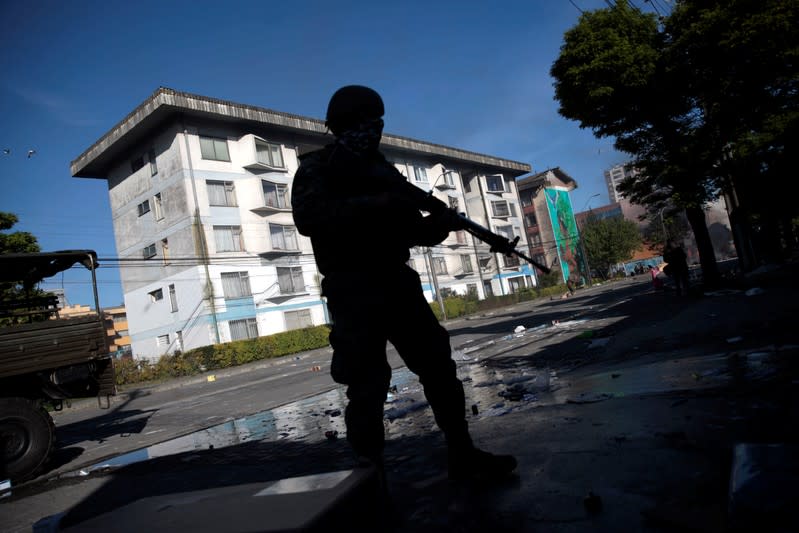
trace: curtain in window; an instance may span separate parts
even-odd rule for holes
[[[287,331],[288,330],[298,329],[313,326],[310,310],[308,308],[295,311],[289,311],[284,313]]]
[[[215,237],[217,252],[234,251],[241,251],[240,232],[240,228],[236,227],[219,226],[213,228]]]
[[[229,324],[231,336],[231,340],[240,340],[258,337],[257,324],[256,319],[243,319],[241,320],[229,321]]]
[[[207,187],[210,205],[223,206],[227,205],[225,187],[224,183],[215,183],[207,182]]]
[[[228,299],[235,298],[239,298],[251,295],[248,276],[247,272],[236,272],[234,273],[222,273],[221,277],[222,281],[224,297]]]

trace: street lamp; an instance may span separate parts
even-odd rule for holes
[[[582,210],[583,211],[585,211],[588,206],[593,198],[601,196],[599,195],[601,194],[597,193],[589,197],[584,206]]]

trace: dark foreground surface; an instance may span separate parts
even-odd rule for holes
[[[339,429],[338,439],[321,431],[301,438],[263,439],[167,456],[84,477],[66,478],[20,489],[0,505],[0,514],[13,505],[72,490],[86,493],[61,519],[60,528],[79,527],[107,512],[116,531],[169,529],[170,515],[194,522],[193,531],[275,531],[282,515],[301,515],[309,530],[430,531],[799,531],[799,470],[796,453],[799,406],[796,264],[750,278],[732,289],[683,298],[653,290],[644,282],[623,285],[612,305],[592,306],[590,292],[583,293],[584,310],[571,321],[510,335],[456,358],[466,387],[470,425],[476,442],[486,450],[516,454],[520,464],[515,477],[493,485],[452,483],[447,480],[445,447],[415,382],[401,382],[387,404],[386,472],[390,501],[386,503],[369,472],[337,495],[336,512],[313,522],[318,496],[296,496],[266,513],[267,500],[250,497],[282,479],[347,470],[355,467],[341,429],[339,414],[322,405],[307,406],[310,416],[324,416]],[[211,523],[197,509],[209,511],[217,506],[225,520]],[[124,507],[139,501],[136,524],[127,519]],[[248,518],[257,515],[256,527]]]

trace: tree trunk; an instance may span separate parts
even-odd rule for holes
[[[704,211],[701,207],[690,207],[685,209],[686,216],[694,234],[695,239],[700,258],[700,262],[705,287],[718,287],[720,282],[720,278],[716,262],[715,254],[707,226]]]

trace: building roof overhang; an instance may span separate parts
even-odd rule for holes
[[[519,190],[534,189],[541,187],[547,187],[552,185],[550,178],[551,174],[571,190],[577,189],[578,185],[576,181],[559,167],[555,167],[535,174],[517,179],[517,186]]]
[[[106,179],[112,167],[134,147],[148,137],[155,128],[168,119],[178,115],[254,125],[259,127],[272,126],[318,139],[321,144],[326,144],[327,128],[322,120],[177,91],[161,86],[147,99],[107,132],[70,164],[71,174],[76,177]],[[468,164],[481,166],[516,176],[530,172],[531,168],[528,164],[390,134],[384,134],[380,147],[436,157],[451,165]]]

